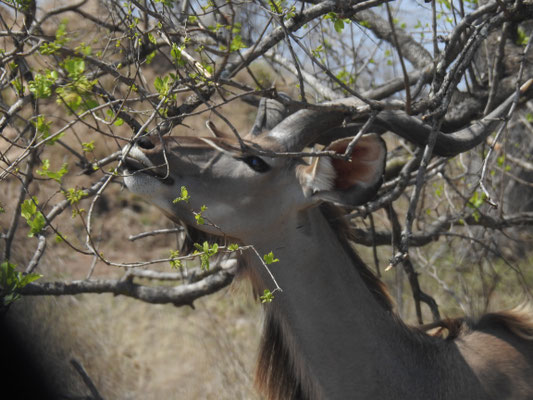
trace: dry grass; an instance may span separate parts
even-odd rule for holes
[[[195,310],[174,307],[170,305],[151,305],[127,298],[108,295],[87,295],[56,298],[25,298],[14,305],[8,315],[8,321],[33,355],[38,367],[47,372],[46,377],[58,394],[80,395],[88,392],[68,361],[73,358],[79,361],[85,368],[103,397],[109,399],[256,399],[251,380],[259,331],[259,308],[250,301],[248,296],[231,294],[226,290],[209,298],[197,302]]]

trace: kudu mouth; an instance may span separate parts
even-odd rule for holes
[[[175,181],[168,173],[168,169],[164,166],[149,166],[137,159],[128,155],[124,160],[123,167],[123,173],[127,175],[133,175],[141,173],[155,178],[162,183],[166,185],[173,185]]]

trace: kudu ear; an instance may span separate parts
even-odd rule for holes
[[[304,188],[304,192],[310,197],[349,206],[356,206],[361,205],[372,199],[381,185],[385,166],[386,152],[386,145],[379,135],[372,134],[361,136],[351,153],[351,162],[329,157],[317,157],[311,165],[305,167],[300,170],[300,180]],[[352,138],[345,138],[333,142],[325,149],[334,151],[339,154],[344,154]]]

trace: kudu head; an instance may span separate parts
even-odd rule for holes
[[[386,153],[385,145],[379,136],[373,134],[362,136],[353,149],[349,161],[328,157],[315,157],[308,159],[293,156],[309,145],[318,142],[324,143],[324,138],[341,137],[357,133],[342,126],[347,115],[337,109],[333,111],[300,110],[289,115],[280,103],[263,100],[260,105],[257,119],[250,133],[241,140],[220,133],[211,123],[207,125],[213,135],[204,137],[171,137],[145,136],[124,149],[125,183],[132,192],[140,194],[155,204],[170,218],[212,234],[232,237],[246,242],[261,233],[272,234],[281,229],[289,216],[298,216],[300,211],[326,201],[353,206],[365,203],[375,194],[381,183]],[[433,154],[449,157],[464,152],[483,142],[516,100],[516,94],[512,94],[487,116],[456,132],[448,133],[437,132]],[[382,110],[375,119],[373,128],[391,131],[420,146],[425,146],[433,128],[421,120],[402,111]],[[343,155],[351,139],[343,138],[330,143],[326,148]],[[193,211],[198,212],[205,205],[208,209],[201,214],[212,224],[196,225]],[[179,197],[182,185],[189,191],[190,201],[173,201]],[[526,93],[533,85],[533,78],[520,87],[520,94]],[[341,104],[354,106],[354,99],[342,99]],[[294,154],[290,157],[278,155],[289,152]]]
[[[343,116],[339,114],[325,114],[302,109],[285,119],[269,131],[260,133],[255,130],[243,138],[243,142],[221,135],[211,124],[210,129],[217,137],[169,137],[145,136],[135,142],[129,151],[125,150],[125,184],[133,192],[141,195],[156,205],[170,218],[215,235],[226,235],[245,242],[259,233],[282,229],[285,220],[290,216],[324,201],[356,205],[366,202],[374,195],[381,183],[386,153],[384,142],[378,135],[368,135],[361,137],[351,154],[351,162],[328,157],[301,158],[276,156],[272,153],[298,152],[326,131],[342,122]],[[330,144],[327,149],[343,154],[348,145],[350,139],[342,139]],[[204,204],[208,209],[201,214],[209,223],[197,226],[193,211],[198,212]],[[186,188],[190,197],[189,201],[173,201],[179,197],[182,186]]]

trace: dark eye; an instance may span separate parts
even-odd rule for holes
[[[263,173],[269,170],[270,170],[270,166],[264,161],[259,157],[255,156],[247,156],[240,159],[244,162],[251,168],[255,171],[261,173]]]

